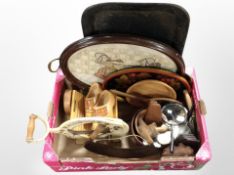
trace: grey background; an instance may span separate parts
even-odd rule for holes
[[[100,0],[92,1],[64,0],[16,1],[4,1],[0,0],[0,98],[0,112],[1,116],[0,135],[0,153],[1,157],[0,162],[0,174],[57,174],[42,162],[42,155],[43,143],[39,144],[29,145],[24,142],[24,138],[26,133],[26,126],[29,114],[33,112],[46,117],[46,111],[48,102],[52,96],[53,86],[55,78],[55,74],[49,73],[47,69],[47,63],[53,58],[57,57],[68,44],[82,37],[81,23],[80,23],[82,11],[90,5],[100,2],[105,2]],[[224,172],[227,174],[233,174],[234,151],[233,126],[234,118],[233,114],[234,106],[233,102],[234,94],[233,71],[234,63],[234,22],[233,18],[234,14],[233,5],[232,1],[212,1],[173,0],[169,1],[146,1],[149,2],[169,2],[178,4],[184,7],[189,12],[191,19],[190,28],[183,56],[187,65],[196,67],[198,81],[201,94],[206,103],[208,112],[206,118],[209,135],[213,156],[212,160],[200,170],[194,171],[155,171],[139,172],[135,171],[121,172],[111,172],[113,174],[118,174],[122,173],[135,174],[144,173],[153,174],[220,174]],[[79,174],[109,174],[110,172],[90,173],[85,172]],[[132,2],[143,2],[135,0]]]

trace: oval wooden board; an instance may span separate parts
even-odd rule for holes
[[[177,97],[177,95],[174,89],[167,84],[161,81],[155,80],[142,80],[144,81],[140,81],[134,84],[128,88],[127,93],[142,96],[152,98],[160,97],[164,97],[174,99],[178,98]],[[134,103],[133,99],[127,98],[126,99],[130,104]]]

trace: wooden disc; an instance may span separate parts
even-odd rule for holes
[[[136,95],[146,97],[152,98],[163,97],[174,99],[178,98],[177,97],[175,90],[171,87],[165,83],[161,81],[155,80],[142,80],[144,81],[140,81],[134,84],[127,89],[127,93]],[[130,104],[134,104],[134,102],[135,100],[131,98],[126,98],[126,99]]]

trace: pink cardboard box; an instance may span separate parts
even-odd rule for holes
[[[199,133],[200,137],[201,145],[198,151],[194,157],[186,157],[178,159],[151,160],[147,160],[141,159],[135,160],[115,158],[104,156],[99,157],[93,154],[86,154],[92,157],[84,157],[85,153],[80,152],[74,153],[72,152],[75,150],[70,140],[63,136],[50,134],[46,139],[43,154],[43,159],[45,163],[49,166],[55,171],[61,172],[80,171],[91,171],[134,170],[184,170],[199,169],[207,162],[211,159],[211,154],[207,131],[206,127],[205,118],[200,109],[200,97],[196,79],[195,71],[193,70],[188,74],[192,76],[193,82],[192,92],[195,103],[196,117]],[[57,119],[59,115],[60,99],[64,84],[64,75],[60,69],[57,73],[56,80],[54,88],[53,100],[54,108],[53,116],[49,118],[50,127],[56,127]],[[69,148],[69,151],[65,150]]]
[[[69,49],[74,53],[75,48],[78,44],[79,49],[95,44],[106,44],[113,41],[108,35],[124,34],[124,36],[135,36],[135,40],[140,46],[144,46],[148,48],[157,48],[156,50],[165,54],[163,57],[164,61],[159,63],[159,68],[166,62],[165,67],[170,63],[166,60],[167,56],[176,58],[174,60],[177,64],[178,68],[175,72],[179,75],[184,77],[185,65],[181,56],[187,35],[189,24],[189,17],[187,12],[182,8],[176,5],[170,4],[152,4],[116,3],[108,3],[92,6],[85,10],[82,17],[82,25],[85,38],[74,43],[65,49],[60,58],[60,68],[57,72],[53,96],[53,114],[49,119],[49,125],[53,128],[61,124],[64,120],[64,114],[62,102],[63,93],[67,85],[65,80],[65,76],[68,71],[63,57],[71,57]],[[187,170],[198,169],[211,159],[211,154],[206,126],[204,114],[204,103],[201,101],[197,84],[195,72],[193,69],[190,70],[186,68],[186,73],[191,77],[192,81],[191,86],[196,116],[197,129],[200,141],[200,146],[196,151],[194,156],[180,157],[168,157],[162,156],[157,158],[153,157],[134,158],[120,158],[102,155],[91,152],[85,149],[83,145],[76,142],[60,134],[49,134],[46,139],[43,154],[43,161],[54,170],[59,172],[82,171],[135,170]],[[81,65],[90,63],[94,56],[85,61],[76,65],[76,69],[80,69]],[[93,40],[91,38],[101,34],[107,37]],[[152,40],[146,42],[138,38],[137,36]],[[88,79],[84,71],[82,75],[81,79]],[[135,44],[131,41],[127,43],[122,36],[123,43],[128,44]],[[159,43],[164,43],[166,47],[160,44],[154,44],[154,41],[159,41]],[[85,65],[88,69],[92,69],[89,66]],[[166,48],[167,46],[171,47],[171,50]],[[121,58],[113,58],[115,61]],[[91,64],[96,64],[94,60]],[[148,65],[140,65],[144,67]],[[117,41],[113,39],[114,43]]]

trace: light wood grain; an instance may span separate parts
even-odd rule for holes
[[[34,114],[31,114],[29,118],[28,126],[27,127],[27,131],[26,142],[30,143],[33,139],[33,136],[35,128],[35,121],[37,118],[38,117]]]
[[[75,90],[73,90],[72,93],[71,111],[70,115],[70,119],[74,119],[78,118],[83,117],[85,116],[84,109],[84,98],[83,94],[82,94]],[[77,131],[81,131],[84,130],[84,126],[83,125],[79,125],[79,126],[73,128],[73,130]]]
[[[144,80],[136,83],[129,87],[127,91],[128,94],[138,94],[145,97],[155,98],[160,97],[165,97],[173,99],[176,99],[177,97],[177,95],[174,89],[165,83],[161,81],[155,80]]]

